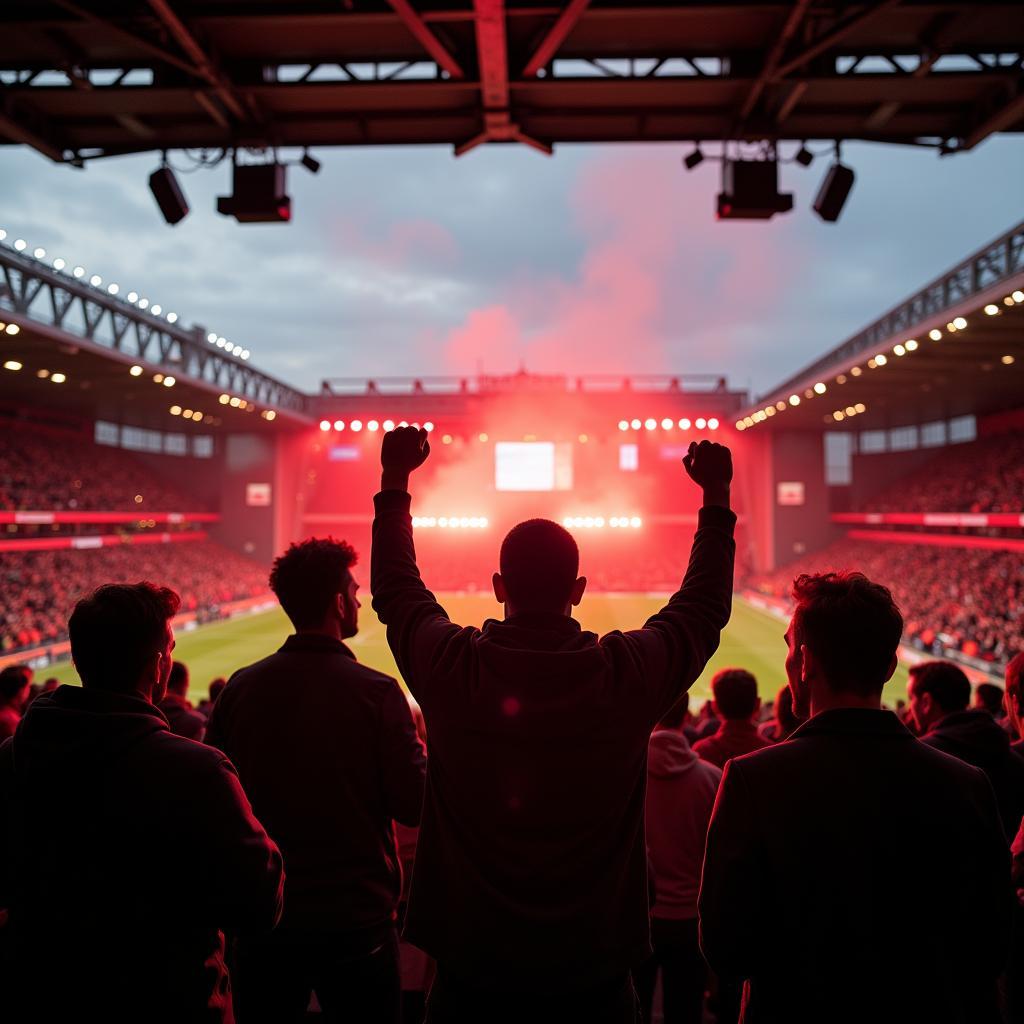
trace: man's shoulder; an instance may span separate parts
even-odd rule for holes
[[[294,683],[297,676],[303,675],[303,663],[309,667],[315,666],[317,680],[342,682],[373,692],[383,693],[391,687],[400,687],[396,679],[359,661],[340,650],[332,651],[301,652],[302,663],[296,664],[295,653],[278,651],[257,662],[239,669],[231,676],[217,703],[227,697],[229,705],[246,685],[258,682],[276,684],[286,687]]]
[[[164,729],[151,734],[145,743],[140,746],[139,755],[154,762],[169,763],[181,766],[181,770],[200,775],[224,770],[233,771],[228,758],[218,749],[201,742]]]

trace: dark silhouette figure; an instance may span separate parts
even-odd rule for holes
[[[206,718],[193,708],[187,697],[189,686],[189,670],[183,662],[174,661],[171,666],[167,686],[167,691],[163,700],[159,703],[158,708],[165,716],[173,733],[197,741],[201,741],[206,727]]]
[[[0,670],[0,740],[13,736],[21,720],[22,714],[29,699],[33,674],[30,667],[22,665],[9,665]]]
[[[756,679],[749,671],[739,668],[726,668],[717,673],[712,679],[712,691],[714,698],[714,708],[721,722],[715,733],[699,740],[694,746],[694,752],[703,759],[722,768],[730,758],[767,746],[770,741],[761,737],[753,720],[760,706]]]
[[[174,591],[143,584],[104,586],[77,604],[69,623],[72,653],[83,687],[64,686],[34,701],[13,738],[0,746],[0,904],[9,907],[12,957],[4,986],[3,1021],[89,1021],[231,1022],[230,986],[224,958],[224,930],[270,930],[280,916],[283,878],[280,852],[256,820],[232,766],[220,752],[174,735],[154,705],[164,695],[174,642],[170,622],[180,603]]]
[[[722,774],[721,769],[699,758],[690,747],[682,728],[686,710],[685,697],[661,720],[650,738],[646,803],[646,833],[648,854],[655,885],[655,898],[651,912],[653,956],[635,973],[645,1023],[651,1020],[653,997],[659,969],[662,977],[665,1024],[700,1024],[708,971],[700,951],[698,941],[697,900],[708,825]]]
[[[980,768],[986,773],[993,787],[1008,841],[1015,836],[1024,812],[1024,760],[1011,750],[1009,735],[987,710],[968,708],[972,686],[961,668],[951,662],[931,661],[911,666],[908,686],[909,706],[923,742]]]
[[[274,934],[239,941],[235,1007],[242,1024],[255,1021],[284,1022],[302,1019],[314,990],[326,1021],[397,1022],[401,1010],[395,914],[402,883],[392,820],[417,825],[423,800],[424,756],[407,699],[394,679],[359,664],[344,641],[358,633],[358,585],[351,571],[357,554],[343,541],[313,539],[291,547],[275,562],[269,582],[296,631],[275,654],[234,674],[214,705],[206,741],[225,750],[235,763],[258,814],[282,849],[288,872],[283,920]]]
[[[974,707],[980,709],[988,711],[996,720],[1002,720],[1006,714],[1003,704],[1004,693],[1003,688],[993,683],[982,682],[976,686],[974,696]]]
[[[227,680],[222,677],[217,677],[210,682],[208,690],[208,697],[202,700],[196,709],[208,720],[218,697],[226,686]]]
[[[770,720],[762,723],[758,728],[759,736],[773,743],[784,741],[801,724],[793,712],[792,693],[787,684],[779,690],[774,703],[774,717]]]
[[[1009,723],[1017,739],[1011,743],[1011,749],[1024,758],[1024,651],[1012,658],[1006,668],[1005,675],[1004,705]]]
[[[683,461],[705,498],[686,576],[678,593],[640,629],[601,636],[583,631],[570,614],[585,593],[575,541],[562,527],[542,519],[521,523],[504,538],[492,588],[506,615],[477,629],[455,625],[423,584],[415,562],[408,477],[430,454],[426,431],[407,428],[387,433],[382,444],[382,491],[376,497],[371,574],[373,601],[402,674],[424,712],[429,752],[426,795],[405,936],[438,960],[437,977],[428,999],[428,1021],[633,1021],[637,1007],[629,973],[650,955],[643,817],[647,745],[652,728],[699,674],[716,647],[731,610],[734,516],[728,508],[731,462],[728,449],[703,441]]]
[[[917,740],[892,712],[881,710],[881,690],[895,670],[903,619],[888,590],[857,573],[799,576],[794,586],[795,611],[786,634],[789,650],[786,667],[797,716],[811,716],[787,741],[730,761],[726,768],[709,831],[699,904],[702,949],[712,970],[745,980],[743,1022],[914,1022],[980,1024],[994,1019],[996,982],[1008,954],[1010,902],[1009,854],[990,785],[982,772]],[[892,865],[913,865],[915,899],[908,894],[906,876]]]

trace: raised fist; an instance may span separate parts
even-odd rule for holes
[[[409,426],[396,428],[384,434],[381,451],[381,460],[383,471],[408,474],[423,464],[430,452],[427,430]]]
[[[728,490],[733,476],[731,453],[729,447],[706,440],[690,443],[688,453],[682,461],[687,473],[691,479],[705,490],[714,492]]]

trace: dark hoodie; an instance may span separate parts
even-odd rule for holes
[[[433,956],[449,974],[480,989],[516,989],[523,993],[563,993],[595,986],[621,975],[650,954],[643,812],[648,739],[655,724],[698,676],[717,647],[731,608],[735,516],[723,508],[702,508],[683,587],[640,629],[597,636],[562,614],[523,615],[473,628],[455,626],[421,581],[415,562],[408,493],[387,490],[377,495],[371,565],[372,597],[400,671],[424,713],[428,741],[427,784],[406,928],[406,938]]]
[[[648,780],[646,802],[646,832],[648,852],[655,880],[656,899],[651,912],[653,917],[665,919],[696,919],[698,911],[698,895],[707,832],[722,772],[721,768],[698,757],[680,730],[656,730],[649,741]]]
[[[231,763],[218,751],[172,734],[162,713],[140,697],[66,686],[33,702],[13,738],[0,746],[0,906],[9,907],[14,961],[4,993],[5,1020],[73,1019],[224,1022],[232,1020],[222,929],[270,929],[280,916],[283,875],[280,854],[254,817]]]
[[[980,709],[968,709],[949,714],[932,727],[922,738],[923,742],[983,770],[993,787],[1005,831],[1009,840],[1013,839],[1024,815],[1024,761],[1011,750],[1009,736],[988,711]]]

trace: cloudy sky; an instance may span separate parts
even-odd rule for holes
[[[687,174],[679,162],[689,146],[562,147],[550,158],[509,146],[489,146],[458,159],[442,148],[324,150],[320,175],[289,169],[294,218],[289,225],[240,225],[215,213],[215,196],[229,192],[228,166],[178,176],[193,206],[190,216],[175,228],[164,225],[146,185],[155,155],[95,162],[82,172],[53,165],[31,150],[0,149],[0,227],[112,281],[251,349],[255,364],[297,386],[314,389],[325,376],[421,375],[513,371],[522,364],[534,372],[707,372],[727,374],[734,385],[764,392],[1020,219],[1024,210],[1024,138],[996,138],[969,155],[941,159],[930,151],[849,144],[843,159],[857,170],[857,181],[839,224],[825,225],[808,210],[828,161],[783,167],[782,189],[795,192],[795,212],[766,223],[717,223],[712,215],[720,171],[712,161]]]

